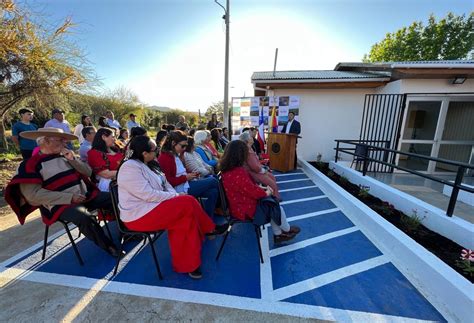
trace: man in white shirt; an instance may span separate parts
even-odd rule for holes
[[[127,123],[126,126],[129,131],[134,127],[140,127],[140,123],[136,122],[136,115],[132,113],[129,115],[130,119]]]
[[[70,129],[70,125],[67,120],[64,119],[64,111],[60,109],[56,108],[52,110],[52,119],[51,119],[45,123],[44,127],[47,128],[56,128],[61,129],[66,133],[71,133]]]
[[[293,112],[289,112],[288,117],[289,120],[287,124],[285,124],[282,130],[282,133],[293,134],[299,135],[301,132],[301,127],[300,123],[296,120],[294,119],[295,115]],[[297,160],[296,149],[295,152],[295,158],[294,167],[296,170],[297,166]]]
[[[107,112],[106,110],[106,122],[109,126],[114,128],[121,129],[121,127],[120,123],[116,120],[114,119],[114,115],[112,111],[108,110]]]

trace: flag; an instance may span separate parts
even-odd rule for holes
[[[262,152],[264,151],[265,140],[264,133],[264,122],[263,111],[263,107],[260,108],[259,118],[259,122],[257,138],[258,141]]]
[[[273,107],[271,118],[271,123],[269,122],[269,128],[272,127],[271,132],[277,133],[278,131],[278,124],[276,116],[276,109],[277,108]],[[271,124],[271,126],[270,125]]]

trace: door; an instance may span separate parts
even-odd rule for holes
[[[467,163],[473,162],[474,133],[474,99],[458,97],[408,97],[406,110],[402,127],[402,134],[399,146],[399,150],[406,152],[435,157]],[[457,167],[437,162],[424,160],[409,156],[400,155],[397,159],[398,165],[410,169],[428,173],[449,173],[457,171]]]

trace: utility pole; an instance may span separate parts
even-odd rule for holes
[[[229,109],[228,105],[229,97],[228,99],[229,85],[228,87],[229,81],[229,36],[230,14],[230,0],[226,0],[226,6],[225,8],[216,0],[213,1],[221,7],[222,7],[225,13],[223,17],[221,17],[225,20],[226,30],[225,53],[225,68],[224,91],[224,111],[223,122],[226,127],[230,130]]]

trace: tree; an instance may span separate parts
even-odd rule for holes
[[[214,103],[206,109],[205,116],[209,121],[210,119],[212,114],[217,114],[218,118],[223,116],[224,105],[222,100],[221,102]]]
[[[369,54],[364,55],[363,62],[372,62],[405,61],[432,60],[449,60],[473,58],[474,54],[473,48],[474,40],[473,23],[474,25],[474,12],[467,16],[463,15],[459,16],[450,13],[444,18],[438,21],[431,14],[425,27],[422,22],[414,22],[408,27],[404,27],[393,33],[387,33],[385,37],[381,42],[377,43],[372,46]]]
[[[29,100],[34,102],[37,107],[46,107],[51,108],[51,104],[65,99],[70,91],[80,91],[88,88],[93,80],[92,74],[87,61],[80,51],[70,42],[66,41],[66,35],[73,26],[71,19],[67,19],[57,28],[46,27],[38,22],[40,19],[25,9],[17,7],[12,0],[1,0],[0,5],[0,97],[0,146],[7,148],[4,123],[5,116],[10,109]]]

